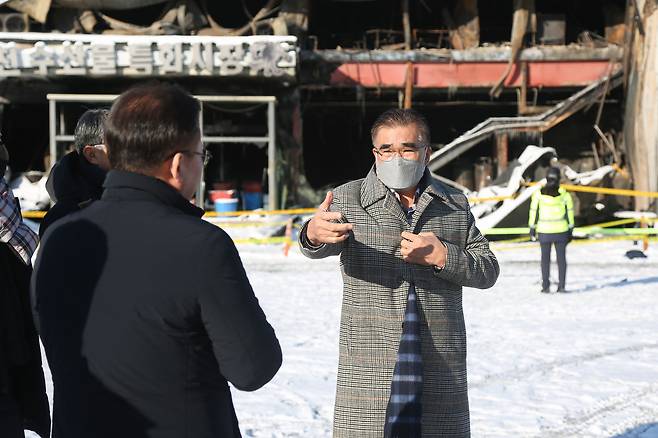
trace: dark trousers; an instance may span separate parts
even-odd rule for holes
[[[566,260],[566,247],[569,241],[567,233],[554,234],[540,234],[539,237],[541,252],[542,289],[548,289],[550,285],[550,274],[551,252],[551,247],[555,245],[557,259],[559,280],[558,285],[558,289],[564,289],[565,287],[567,265]]]
[[[0,394],[0,436],[4,438],[24,438],[24,434],[22,418],[19,407],[15,400],[7,394]]]

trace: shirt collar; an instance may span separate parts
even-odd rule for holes
[[[416,188],[412,205],[408,208],[404,207],[403,203],[402,205],[400,194],[397,191],[393,189],[388,188],[393,194],[396,198],[402,207],[406,209],[408,213],[411,212],[415,211],[416,205],[419,197],[422,192],[421,188],[420,183],[419,183]]]

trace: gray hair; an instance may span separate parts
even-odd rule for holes
[[[80,118],[77,123],[74,133],[74,145],[78,153],[82,153],[82,151],[86,145],[95,145],[104,143],[104,124],[110,112],[106,109],[92,109],[86,111]]]
[[[426,118],[418,112],[412,109],[402,109],[394,108],[386,111],[379,116],[373,124],[371,130],[371,138],[374,145],[375,138],[380,128],[385,127],[403,127],[411,125],[415,125],[419,132],[419,141],[424,145],[429,145],[430,141],[430,130]]]

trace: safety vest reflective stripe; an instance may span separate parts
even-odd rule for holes
[[[529,215],[529,227],[536,227],[537,233],[560,233],[568,231],[574,225],[573,205],[573,201],[570,194],[561,187],[558,191],[558,196],[543,195],[540,191],[536,191],[532,197]]]

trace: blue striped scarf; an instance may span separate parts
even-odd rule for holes
[[[391,387],[391,393],[386,414],[385,438],[403,438],[420,437],[421,429],[422,406],[421,402],[423,378],[423,372],[420,335],[420,317],[418,310],[415,287],[411,285],[409,291],[402,334],[399,347],[397,360],[394,370]]]
[[[420,323],[415,286],[411,284],[408,293],[402,335],[400,341],[397,360],[395,366],[391,386],[391,393],[386,413],[386,421],[384,434],[385,438],[413,438],[421,436],[422,403],[421,405],[423,378],[420,332]],[[407,220],[411,222],[416,202],[406,210]],[[416,189],[416,201],[420,191]],[[395,193],[399,201],[399,195]]]

